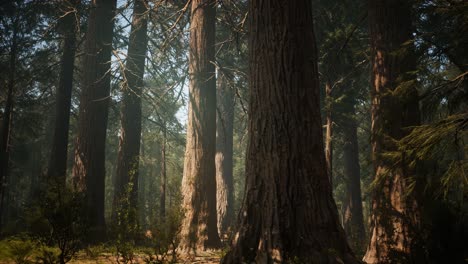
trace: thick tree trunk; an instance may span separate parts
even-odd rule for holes
[[[3,227],[3,222],[6,211],[8,205],[5,204],[5,198],[6,200],[8,189],[9,176],[10,146],[11,129],[14,101],[14,95],[16,72],[16,66],[18,47],[18,31],[19,23],[18,18],[16,18],[13,26],[12,43],[9,56],[9,78],[7,84],[7,97],[3,115],[0,148],[0,198],[0,232]]]
[[[180,235],[181,239],[179,246],[182,251],[189,251],[195,249],[203,250],[213,248],[217,248],[221,245],[217,229],[216,196],[215,156],[216,146],[216,86],[215,69],[213,63],[215,56],[215,28],[216,2],[212,0],[192,0],[190,36],[189,71],[190,76],[189,97],[189,106],[187,132],[187,138],[182,185],[183,203],[185,214]]]
[[[327,168],[328,175],[331,187],[333,191],[333,171],[332,171],[333,147],[332,143],[333,139],[333,130],[332,107],[332,100],[333,102],[332,93],[332,87],[329,81],[326,81],[325,88],[325,92],[326,100],[325,98],[326,106],[326,124],[325,147],[325,156]]]
[[[233,169],[233,133],[234,111],[234,93],[231,87],[228,85],[226,77],[222,73],[218,75],[217,86],[217,107],[216,142],[216,155],[215,159],[216,165],[217,202],[218,231],[220,235],[226,233],[234,220],[234,210],[233,206],[234,200]]]
[[[163,137],[161,147],[161,176],[160,197],[160,217],[163,222],[165,220],[166,210],[165,203],[166,205],[166,190],[167,178],[166,157],[166,151],[167,139],[166,124],[164,121],[163,133]]]
[[[71,97],[72,93],[76,38],[76,9],[80,0],[64,1],[64,11],[65,15],[59,20],[60,28],[63,33],[63,52],[61,60],[61,67],[59,83],[56,94],[55,121],[54,133],[47,174],[50,180],[55,184],[61,186],[65,186],[66,182],[66,176],[68,149],[69,121],[71,105]]]
[[[116,0],[93,0],[88,21],[83,69],[83,80],[80,101],[78,132],[75,145],[75,159],[73,169],[73,186],[78,191],[85,191],[87,200],[88,214],[93,236],[90,240],[103,240],[105,232],[104,205],[105,183],[105,147],[110,95],[110,73],[113,29],[113,21],[116,5]]]
[[[239,228],[234,237],[233,246],[222,262],[231,263],[358,263],[346,242],[345,234],[340,224],[336,206],[333,199],[323,150],[322,125],[319,106],[319,90],[316,49],[313,25],[311,1],[303,0],[291,1],[287,0],[271,1],[252,0],[250,4],[250,94],[249,141],[246,164],[246,189],[243,206],[240,213]]]
[[[144,83],[143,81],[145,62],[147,47],[147,0],[135,0],[131,28],[126,66],[124,73],[123,92],[123,96],[121,112],[121,124],[117,170],[115,191],[114,198],[114,210],[120,206],[124,206],[123,200],[128,199],[128,210],[135,211],[138,203],[138,182],[142,120],[141,97]],[[129,219],[135,222],[126,224],[136,224],[138,213]]]
[[[371,46],[372,80],[371,94],[372,98],[372,146],[375,175],[375,187],[372,200],[371,233],[371,239],[364,260],[368,263],[413,263],[418,260],[417,254],[419,250],[415,236],[418,224],[418,205],[411,191],[409,177],[415,173],[406,166],[409,160],[402,152],[398,160],[387,158],[383,155],[390,152],[396,153],[398,149],[394,141],[400,139],[409,132],[406,128],[419,124],[418,95],[414,84],[403,82],[408,79],[409,71],[415,70],[415,58],[412,52],[411,44],[404,46],[412,37],[410,4],[406,0],[373,0],[369,3],[369,15]]]
[[[356,121],[351,117],[347,117],[348,119],[343,124],[343,132],[344,144],[343,148],[344,170],[344,174],[346,185],[346,190],[343,213],[343,225],[348,239],[354,250],[362,250],[364,245],[365,237],[365,233],[363,215],[362,198],[360,182],[360,176],[359,153]],[[354,113],[354,104],[352,107],[351,113]]]

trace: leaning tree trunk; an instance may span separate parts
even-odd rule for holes
[[[126,210],[132,214],[129,219],[134,223],[124,223],[128,225],[136,225],[138,217],[136,210],[138,202],[138,184],[140,149],[142,123],[141,94],[142,96],[144,70],[147,47],[147,0],[135,0],[131,28],[126,66],[124,73],[124,80],[122,85],[123,91],[123,96],[121,112],[121,118],[120,143],[118,156],[116,181],[114,198],[113,215],[116,216],[117,207]]]
[[[64,187],[66,183],[66,176],[68,149],[69,119],[70,115],[73,80],[74,65],[76,45],[76,25],[77,15],[76,10],[80,1],[75,0],[73,1],[65,1],[64,9],[65,15],[60,19],[59,24],[60,29],[63,33],[63,52],[61,60],[61,68],[59,82],[56,95],[55,122],[54,133],[47,174],[50,181],[59,186]]]
[[[110,74],[113,28],[113,21],[116,5],[116,0],[93,0],[88,21],[83,69],[83,80],[80,101],[78,132],[75,145],[75,159],[73,169],[73,184],[76,191],[85,191],[87,202],[88,216],[93,236],[90,240],[103,240],[105,232],[104,205],[105,183],[105,147],[110,95]]]
[[[371,239],[364,260],[368,263],[414,263],[418,258],[415,253],[419,252],[415,238],[418,221],[418,205],[414,196],[411,192],[411,183],[410,178],[415,173],[407,166],[411,158],[402,153],[393,158],[388,157],[388,153],[398,153],[398,146],[394,143],[409,132],[409,127],[419,124],[419,112],[417,91],[413,82],[407,82],[415,77],[409,73],[415,69],[415,58],[411,46],[412,33],[410,5],[406,0],[370,0],[369,5],[369,16],[371,47],[372,79],[371,95],[372,99],[372,149],[375,174],[374,178],[375,187],[372,200],[371,233]]]
[[[343,225],[349,241],[355,251],[359,251],[363,250],[365,233],[364,225],[360,177],[359,153],[356,121],[351,117],[345,117],[348,119],[343,124],[343,135],[344,143],[343,150],[344,174],[346,186],[346,190],[344,202],[343,217]],[[350,113],[354,113],[354,105],[352,105]]]
[[[180,234],[181,240],[179,246],[182,251],[189,251],[195,249],[203,250],[220,247],[221,243],[217,230],[216,199],[215,152],[216,138],[216,86],[215,69],[213,64],[215,57],[215,28],[216,2],[212,0],[192,0],[190,35],[189,72],[190,76],[189,95],[189,104],[186,151],[184,165],[184,173],[182,183],[183,207],[185,213]]]
[[[216,142],[216,155],[215,159],[216,165],[217,204],[218,230],[219,234],[225,234],[232,223],[234,218],[234,210],[233,206],[234,201],[233,170],[233,133],[234,111],[234,94],[232,89],[227,82],[227,77],[222,73],[218,74],[217,107]]]
[[[233,246],[222,262],[229,263],[358,263],[347,243],[344,231],[340,225],[336,206],[332,196],[332,190],[328,177],[323,148],[322,127],[319,105],[319,90],[316,48],[313,25],[311,0],[291,0],[271,1],[251,0],[250,5],[250,94],[249,141],[246,163],[246,188],[243,205],[239,215],[239,228],[234,237]]]

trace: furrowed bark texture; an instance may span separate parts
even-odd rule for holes
[[[344,142],[343,151],[344,171],[344,175],[346,183],[346,194],[344,202],[343,219],[343,225],[348,239],[354,250],[362,250],[364,246],[365,236],[361,190],[360,177],[359,152],[356,121],[351,117],[347,117],[347,119],[343,124],[344,134],[343,132]],[[355,113],[354,105],[352,105],[351,113]]]
[[[179,248],[183,251],[188,251],[196,249],[203,250],[220,247],[220,241],[217,229],[215,157],[216,146],[216,88],[215,69],[212,63],[215,59],[214,39],[215,35],[215,0],[192,0],[191,13],[189,66],[190,81],[189,90],[189,105],[186,150],[184,164],[184,173],[182,183],[183,205],[185,213],[180,234],[180,241]]]
[[[216,134],[216,173],[217,195],[217,211],[218,223],[217,225],[219,234],[226,234],[234,219],[234,202],[233,169],[233,133],[234,111],[234,92],[227,82],[226,77],[222,73],[218,75],[217,86],[217,111]]]
[[[65,186],[66,182],[67,161],[68,153],[69,127],[69,122],[73,81],[74,66],[76,46],[76,40],[77,16],[76,9],[79,4],[80,0],[74,0],[70,1],[64,1],[63,12],[65,15],[59,22],[59,26],[62,32],[63,38],[63,52],[61,60],[61,67],[59,81],[59,85],[56,93],[55,122],[54,133],[48,169],[47,173],[49,180],[60,186]]]
[[[372,104],[372,147],[376,186],[373,194],[371,224],[372,228],[370,242],[364,260],[368,263],[413,263],[417,261],[418,243],[414,238],[419,221],[418,205],[413,194],[409,194],[410,186],[409,178],[414,173],[406,165],[410,160],[402,152],[402,157],[397,160],[387,158],[382,155],[391,152],[399,152],[393,140],[400,139],[409,132],[408,127],[419,124],[418,94],[414,84],[403,82],[410,77],[408,72],[415,69],[415,58],[411,51],[411,43],[404,48],[405,43],[412,39],[411,13],[408,1],[398,0],[373,0],[368,2],[369,6],[369,15],[371,46],[372,80],[371,90]]]
[[[116,0],[92,0],[91,9],[88,22],[83,69],[83,81],[80,102],[78,133],[75,145],[75,159],[73,169],[73,184],[76,191],[85,191],[88,209],[88,214],[93,236],[92,240],[103,239],[105,231],[104,209],[105,153],[106,132],[108,119],[108,109],[110,97],[110,64],[112,47],[113,21],[116,5]]]
[[[142,96],[144,70],[147,47],[147,0],[135,0],[131,28],[126,66],[124,73],[124,81],[122,85],[123,91],[123,96],[121,112],[121,125],[117,166],[117,170],[114,200],[114,208],[121,206],[122,199],[129,199],[130,210],[136,208],[138,201],[138,186],[140,147],[142,123],[141,94]],[[136,214],[134,220],[137,220]]]
[[[358,263],[346,242],[345,234],[339,222],[336,206],[333,199],[324,156],[322,125],[319,106],[319,91],[316,47],[313,29],[312,9],[311,2],[306,0],[288,1],[270,1],[252,0],[250,4],[250,95],[249,138],[246,165],[246,189],[243,206],[239,215],[239,228],[234,238],[232,247],[221,263]]]

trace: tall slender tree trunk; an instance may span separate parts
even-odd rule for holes
[[[332,87],[330,81],[326,80],[325,86],[326,118],[326,124],[325,147],[325,157],[330,184],[333,191],[333,173],[332,169],[333,169],[332,165],[333,153],[333,128],[332,105],[333,101],[332,94]]]
[[[351,117],[347,117],[347,121],[343,123],[343,133],[344,143],[343,150],[344,170],[344,174],[346,186],[343,215],[343,225],[349,241],[354,250],[362,250],[364,245],[365,237],[364,221],[363,216],[362,198],[360,182],[360,176],[359,153],[356,121]],[[354,113],[354,104],[350,113]]]
[[[409,132],[408,127],[419,125],[419,116],[418,95],[414,83],[407,82],[411,76],[410,71],[415,70],[415,59],[411,45],[403,46],[412,39],[412,32],[410,2],[402,0],[373,0],[368,2],[369,8],[369,15],[371,46],[372,80],[371,92],[372,100],[372,149],[375,174],[374,178],[375,187],[372,200],[371,233],[371,239],[364,260],[368,263],[414,263],[418,261],[418,243],[415,238],[416,233],[419,222],[418,205],[414,195],[411,190],[409,177],[415,173],[407,165],[411,158],[402,153],[398,160],[385,157],[384,154],[398,152],[398,148],[394,141],[400,139]]]
[[[251,0],[249,9],[250,23],[250,93],[249,140],[246,163],[246,188],[243,205],[239,217],[239,228],[234,237],[233,246],[222,262],[231,263],[358,263],[346,242],[345,234],[340,224],[328,176],[323,148],[323,136],[319,102],[319,90],[316,47],[314,35],[311,0],[290,0],[273,1]]]
[[[183,252],[197,249],[203,250],[220,247],[221,243],[217,230],[216,195],[215,155],[216,147],[216,86],[215,69],[213,63],[215,59],[215,31],[216,1],[210,0],[192,0],[191,15],[189,65],[190,83],[189,88],[189,105],[186,150],[184,164],[184,173],[182,183],[183,205],[185,213],[180,234],[181,240],[179,246]]]
[[[47,174],[50,180],[62,187],[66,185],[66,176],[68,149],[69,121],[71,105],[71,97],[72,93],[74,65],[76,47],[76,39],[77,17],[76,10],[80,1],[74,0],[72,1],[64,1],[63,9],[65,14],[59,21],[59,26],[63,36],[63,52],[61,60],[61,67],[59,83],[56,94],[55,121],[54,133]]]
[[[155,161],[152,167],[151,181],[150,188],[151,190],[149,200],[154,201],[159,200],[159,207],[153,206],[150,208],[151,212],[151,219],[150,223],[153,224],[157,223],[159,220],[162,224],[164,222],[164,218],[162,218],[160,214],[161,210],[161,194],[154,191],[159,187],[161,191],[161,184],[162,178],[161,180],[162,172],[161,173],[162,165],[162,143],[158,138],[153,144],[152,152],[154,153],[154,159]]]
[[[148,230],[148,224],[146,220],[147,213],[147,209],[146,202],[148,199],[148,175],[151,175],[151,171],[145,163],[143,163],[142,166],[139,166],[139,172],[144,171],[140,175],[138,182],[139,185],[138,190],[138,208],[140,208],[138,211],[138,222],[141,230]],[[145,139],[143,135],[143,128],[142,132],[140,148],[140,161],[144,161],[147,159],[145,150],[146,144]],[[142,119],[142,127],[144,127],[144,122]]]
[[[114,211],[118,205],[123,207],[122,199],[128,199],[129,203],[127,209],[136,214],[130,220],[135,222],[126,224],[136,224],[138,218],[136,212],[138,201],[138,184],[140,149],[142,122],[141,95],[142,95],[144,71],[147,48],[147,0],[135,0],[132,20],[132,24],[129,42],[126,67],[124,73],[123,92],[123,96],[121,112],[121,120],[120,141],[117,165],[117,174],[114,199]]]
[[[3,115],[0,148],[0,198],[0,232],[3,227],[4,218],[7,210],[5,202],[6,197],[8,197],[9,170],[10,152],[10,143],[12,120],[14,101],[14,93],[16,78],[16,65],[18,49],[18,38],[19,22],[18,17],[14,20],[12,36],[12,42],[9,55],[9,78],[7,84],[7,97]]]
[[[218,231],[220,235],[226,233],[234,220],[234,195],[233,172],[233,133],[234,111],[234,93],[231,87],[228,85],[226,77],[222,73],[218,75],[217,86],[217,113],[216,136],[216,155],[215,159],[216,163],[217,202]]]
[[[73,169],[73,185],[77,191],[85,191],[87,202],[88,214],[93,236],[89,240],[102,240],[105,236],[104,200],[105,188],[105,148],[110,96],[110,74],[113,28],[113,21],[116,5],[116,0],[92,0],[91,9],[88,21],[83,69],[83,81],[80,102],[78,133],[75,145],[75,159]]]
[[[167,178],[166,157],[167,135],[167,131],[166,122],[164,122],[163,125],[163,135],[161,147],[161,176],[160,197],[160,213],[159,211],[160,216],[163,221],[165,220],[166,212],[166,206],[165,208],[166,200],[166,192]]]

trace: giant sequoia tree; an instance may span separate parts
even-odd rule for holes
[[[76,190],[85,191],[87,200],[88,214],[91,226],[96,230],[94,238],[99,239],[105,229],[104,209],[105,155],[106,132],[110,97],[110,71],[113,29],[113,21],[116,4],[116,0],[92,0],[86,38],[80,103],[78,133],[76,140],[73,173],[73,183]]]
[[[139,163],[140,144],[142,124],[142,111],[141,100],[143,84],[143,79],[147,46],[147,1],[143,0],[135,0],[130,37],[129,42],[126,66],[124,73],[122,109],[121,110],[121,121],[120,144],[118,157],[114,204],[114,208],[125,199],[128,199],[131,208],[135,208],[137,201],[137,194]],[[125,197],[126,193],[130,197]]]
[[[270,1],[252,0],[249,7],[250,23],[250,90],[249,143],[247,152],[246,171],[246,188],[243,206],[240,213],[239,228],[234,238],[232,250],[223,258],[223,263],[286,263],[296,261],[303,263],[358,263],[346,242],[345,234],[339,223],[336,205],[333,200],[331,187],[328,177],[323,149],[322,126],[319,105],[319,90],[315,39],[313,30],[312,7],[310,1],[305,0],[291,1]]]
[[[410,6],[408,1],[398,0],[373,0],[368,2],[371,46],[372,82],[371,90],[372,102],[372,146],[375,175],[375,187],[372,202],[372,214],[371,218],[372,232],[371,239],[364,260],[368,263],[412,263],[416,260],[417,244],[415,237],[415,229],[418,225],[418,206],[415,198],[411,191],[411,177],[414,173],[409,166],[409,162],[413,162],[414,157],[398,152],[398,147],[395,141],[400,139],[408,133],[410,127],[419,124],[419,113],[418,96],[414,81],[411,81],[411,73],[415,68],[415,58],[411,48],[412,31]]]
[[[182,224],[180,247],[183,250],[216,248],[220,246],[220,240],[217,229],[216,200],[215,152],[216,142],[216,87],[215,68],[213,64],[215,56],[215,0],[193,0],[191,10],[189,65],[190,82],[189,89],[189,104],[186,151],[184,165],[184,173],[182,183],[183,207],[185,214]]]

